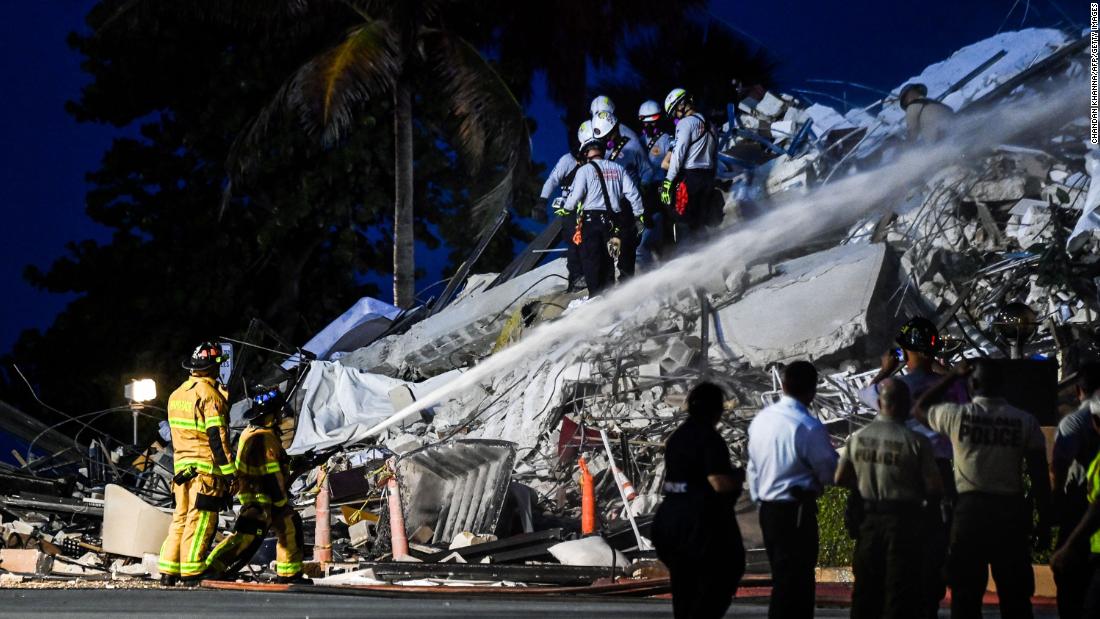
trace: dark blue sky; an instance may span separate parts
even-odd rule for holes
[[[44,268],[63,253],[65,242],[87,238],[107,239],[105,230],[94,225],[84,214],[85,173],[96,168],[112,137],[121,133],[112,127],[76,124],[64,113],[64,101],[76,97],[86,79],[79,69],[79,57],[64,44],[67,33],[83,27],[83,17],[95,0],[6,0],[5,20],[0,21],[0,75],[5,86],[0,95],[0,189],[6,222],[0,229],[0,288],[9,302],[0,305],[0,351],[7,350],[25,327],[46,328],[68,299],[35,290],[22,280],[23,267],[31,262]],[[924,0],[918,3],[857,0],[835,2],[775,0],[755,2],[713,0],[711,13],[770,51],[780,63],[779,78],[784,86],[824,90],[821,85],[806,84],[806,78],[845,79],[887,90],[960,47],[989,36],[1001,28],[1066,25],[1063,8],[1080,29],[1087,23],[1087,5],[1065,0],[1025,0],[1005,19],[1015,0]],[[535,98],[528,111],[538,119],[540,129],[534,137],[536,158],[554,161],[565,148],[560,110]],[[848,97],[867,96],[849,89]],[[836,86],[828,91],[842,95]],[[653,93],[659,101],[664,93]]]

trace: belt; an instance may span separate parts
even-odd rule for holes
[[[865,513],[870,514],[893,515],[910,515],[917,516],[921,514],[922,506],[921,502],[911,501],[898,501],[894,500],[872,501],[865,500],[863,503]]]
[[[592,209],[583,211],[583,216],[586,220],[590,218],[598,217],[604,219],[608,217],[607,211],[602,209]]]

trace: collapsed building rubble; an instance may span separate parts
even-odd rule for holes
[[[399,314],[383,304],[362,301],[282,365],[294,415],[284,430],[289,453],[322,465],[297,480],[291,490],[308,529],[308,544],[331,547],[332,559],[311,568],[316,583],[355,586],[489,584],[570,587],[633,575],[660,576],[647,536],[661,494],[663,442],[682,420],[687,389],[704,378],[721,384],[730,397],[720,430],[736,459],[743,461],[747,427],[754,413],[779,395],[777,364],[809,357],[823,370],[815,410],[839,442],[874,414],[857,397],[900,324],[914,314],[930,315],[941,328],[950,354],[1057,360],[1056,388],[1084,361],[1100,355],[1094,316],[1100,311],[1097,220],[1099,155],[1087,145],[1088,123],[1084,116],[1043,124],[1019,140],[943,166],[851,226],[799,247],[755,258],[741,268],[704,274],[696,289],[640,302],[599,325],[554,340],[552,345],[470,382],[468,374],[546,325],[579,315],[591,300],[567,291],[564,259],[537,264],[541,238],[503,274],[472,275],[452,300],[426,310]],[[802,95],[770,94],[732,106],[722,141],[723,229],[736,229],[762,210],[893,159],[905,149],[904,115],[890,96],[869,107],[840,111]],[[44,499],[40,475],[23,481],[40,489],[0,492],[6,550],[32,550],[35,555],[0,555],[0,568],[19,573],[155,574],[153,541],[168,509],[162,451],[146,456],[150,473],[106,475],[118,485],[86,484],[83,490],[56,488]],[[1029,30],[1000,34],[964,49],[914,78],[958,112],[1012,102],[1084,70],[1081,43],[1056,30]],[[766,565],[752,504],[744,497],[737,508],[752,568]],[[1035,313],[1023,338],[1020,323],[1006,324],[1004,309],[1019,302]],[[253,558],[252,577],[270,577],[271,542]],[[126,527],[142,527],[142,536],[115,536]]]

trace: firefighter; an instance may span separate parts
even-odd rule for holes
[[[625,128],[612,112],[600,112],[590,121],[596,138],[606,140],[605,151],[605,158],[622,166],[631,180],[640,191],[653,180],[653,169],[640,143],[624,135],[621,131]],[[616,225],[620,232],[621,250],[617,262],[620,282],[635,275],[636,254],[639,243],[639,236],[633,224],[635,217],[627,206],[615,214]]]
[[[666,114],[676,122],[675,138],[668,169],[660,191],[661,202],[673,209],[677,223],[678,240],[700,233],[709,220],[709,201],[714,188],[717,160],[717,139],[710,124],[703,115],[696,111],[693,97],[682,88],[675,88],[666,96],[664,106]]]
[[[219,512],[225,507],[233,485],[235,472],[229,435],[228,408],[224,392],[217,383],[218,369],[224,359],[220,346],[213,342],[203,342],[182,365],[191,373],[189,377],[168,399],[168,417],[174,454],[174,469],[173,488],[176,508],[168,536],[162,546],[158,566],[163,584],[173,585],[179,582],[188,585],[197,584],[205,568],[206,555],[217,529]]]
[[[628,203],[634,215],[628,225],[641,226],[634,220],[644,214],[641,199],[637,187],[621,165],[604,159],[605,142],[596,136],[591,123],[586,121],[578,130],[579,153],[587,162],[576,174],[573,185],[558,216],[565,216],[576,210],[582,211],[580,217],[580,254],[589,298],[595,297],[614,281],[612,253],[619,251],[621,243],[614,216]]]
[[[278,583],[307,583],[302,574],[302,521],[289,502],[288,487],[290,477],[289,458],[283,448],[278,426],[286,400],[277,388],[256,386],[251,405],[244,418],[249,424],[239,439],[236,463],[240,490],[237,497],[242,505],[232,533],[211,552],[207,561],[206,578],[231,578],[254,556],[269,529],[274,528],[277,540],[276,569]]]

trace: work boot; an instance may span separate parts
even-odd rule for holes
[[[179,576],[171,574],[162,574],[160,577],[160,585],[167,587],[172,587],[176,586],[179,582]]]
[[[312,580],[305,577],[300,573],[293,576],[278,576],[275,582],[278,584],[288,584],[309,585],[313,585]]]
[[[199,575],[199,576],[181,577],[179,581],[180,586],[190,588],[198,587],[203,579],[203,575]]]

